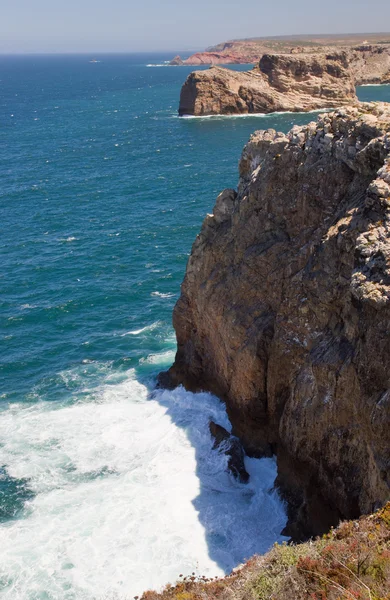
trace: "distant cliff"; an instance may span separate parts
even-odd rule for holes
[[[357,85],[373,83],[390,83],[390,34],[362,34],[358,35],[332,36],[298,36],[236,40],[222,43],[208,49],[204,52],[198,52],[183,60],[177,55],[169,64],[176,65],[191,65],[196,66],[205,65],[258,63],[264,54],[293,54],[297,53],[320,54],[332,54],[343,51],[347,53],[353,75],[356,81]]]
[[[390,46],[363,45],[359,47],[354,48],[348,55],[351,69],[357,85],[368,84],[385,84],[390,83]]]
[[[350,71],[346,53],[331,54],[264,54],[257,67],[247,72],[241,72],[215,67],[205,71],[195,71],[189,75],[182,88],[180,96],[179,115],[243,114],[248,113],[268,113],[278,111],[307,111],[333,107],[357,101],[353,78]]]
[[[221,192],[212,215],[208,215],[193,246],[173,319],[178,345],[176,360],[169,373],[171,384],[183,384],[192,390],[210,390],[225,400],[234,431],[251,455],[278,455],[278,486],[290,505],[290,521],[287,532],[296,539],[327,530],[341,518],[355,518],[385,503],[390,494],[390,105],[375,103],[340,109],[302,127],[295,126],[287,135],[271,130],[255,132],[247,144],[241,157],[238,189]]]

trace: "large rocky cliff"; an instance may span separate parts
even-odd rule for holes
[[[239,114],[248,113],[268,113],[278,111],[307,111],[338,106],[356,101],[355,85],[346,52],[328,54],[264,54],[256,68],[246,72],[241,72],[215,67],[205,71],[196,71],[190,74],[182,87],[179,108],[179,115]]]
[[[364,104],[320,116],[318,121],[302,127],[295,126],[287,135],[271,130],[255,132],[246,146],[241,157],[238,190],[225,190],[218,198],[212,215],[208,215],[194,244],[174,316],[178,347],[176,359],[169,373],[172,384],[181,383],[192,390],[207,389],[224,399],[235,431],[251,455],[277,454],[279,488],[290,503],[289,533],[296,538],[324,531],[339,520],[370,512],[389,498],[390,468],[390,106],[385,104]]]

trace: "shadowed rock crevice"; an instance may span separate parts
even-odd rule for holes
[[[341,109],[303,127],[294,127],[286,136],[273,130],[255,132],[245,147],[240,162],[239,191],[227,190],[218,197],[214,215],[208,215],[193,246],[181,292],[173,317],[178,343],[177,357],[169,373],[171,385],[182,383],[191,390],[210,390],[225,400],[234,435],[238,436],[249,455],[268,455],[275,451],[278,459],[278,486],[290,505],[289,532],[297,539],[326,531],[341,518],[355,518],[389,499],[390,457],[390,107],[384,103]]]

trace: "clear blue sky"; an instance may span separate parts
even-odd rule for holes
[[[227,39],[258,36],[308,33],[381,32],[390,30],[390,0],[240,0],[200,0],[193,2],[182,0],[33,0],[0,0],[0,52],[80,52],[186,50],[200,49]]]

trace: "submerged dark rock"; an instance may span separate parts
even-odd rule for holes
[[[238,438],[229,433],[226,429],[212,421],[210,421],[209,427],[211,435],[214,439],[213,449],[220,448],[228,457],[228,470],[242,483],[247,483],[249,480],[249,475],[245,467],[244,460],[245,454],[241,443]]]

